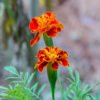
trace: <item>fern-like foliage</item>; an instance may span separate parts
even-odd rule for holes
[[[76,71],[75,72],[71,69],[73,68],[68,68],[68,72],[69,76],[66,80],[68,80],[69,84],[67,87],[64,87],[63,83],[61,83],[61,87],[63,98],[62,96],[63,100],[98,100],[100,99],[96,99],[96,98],[93,93],[93,90],[95,87],[96,86],[99,84],[95,84],[94,86],[90,86],[85,84],[81,84],[83,83],[81,82],[79,73]],[[100,98],[100,96],[96,97],[99,98]]]
[[[0,86],[0,92],[2,89],[2,93],[0,93],[0,96],[1,100],[8,100],[6,99],[15,100],[41,100],[40,98],[40,94],[41,94],[45,87],[45,85],[44,85],[39,89],[37,93],[36,92],[38,86],[38,82],[34,83],[33,86],[30,86],[32,80],[33,80],[35,73],[32,73],[30,76],[28,72],[24,73],[22,72],[18,72],[15,67],[11,66],[6,66],[4,69],[8,72],[10,73],[10,77],[9,75],[6,79],[10,81],[9,85],[7,86],[9,87]]]

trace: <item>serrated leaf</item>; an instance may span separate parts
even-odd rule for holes
[[[8,85],[9,89],[13,90],[12,89],[14,88],[10,85]]]
[[[6,78],[5,79],[5,80],[16,79],[18,79],[18,77],[14,76],[10,76]]]
[[[34,84],[31,88],[32,91],[35,91],[37,88],[39,83],[38,82]]]
[[[32,80],[35,73],[32,73],[27,82],[27,87],[29,85]]]
[[[24,76],[24,81],[26,85],[29,75],[28,72],[26,72]]]
[[[3,86],[0,86],[0,89],[4,90],[8,90],[9,89]]]
[[[45,85],[44,85],[39,89],[38,94],[39,96],[45,88],[47,86]]]
[[[70,78],[65,78],[71,83],[69,84],[73,83],[73,80]]]
[[[23,84],[25,82],[18,80],[13,80],[15,81],[11,81],[10,84],[13,84],[11,83],[16,84],[18,83],[19,84]]]
[[[5,93],[0,93],[0,96],[4,97],[8,95]]]
[[[90,95],[87,96],[91,99],[89,100],[94,100],[94,96]]]
[[[18,73],[15,67],[11,66],[7,66],[3,68],[5,69],[3,70],[5,70],[11,73],[12,74],[17,75],[18,77]]]
[[[78,72],[76,70],[75,72],[75,76],[77,84],[81,85],[80,84],[80,76]]]
[[[20,72],[19,76],[21,80],[23,78],[24,74],[23,72]]]
[[[82,90],[82,94],[83,96],[87,94],[88,92],[89,86],[88,85],[84,85],[83,89]]]
[[[74,82],[75,80],[75,79],[72,68],[70,68],[72,67],[68,68],[68,71],[70,76],[73,80]]]

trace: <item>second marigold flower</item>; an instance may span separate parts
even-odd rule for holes
[[[39,50],[38,54],[37,55],[38,61],[36,65],[35,64],[35,68],[38,68],[38,71],[41,72],[42,72],[45,67],[50,63],[52,68],[55,70],[59,69],[58,68],[58,64],[60,64],[64,66],[69,66],[68,59],[68,53],[67,52],[62,50],[62,49],[55,47],[46,47],[46,48]]]
[[[35,37],[30,41],[30,45],[32,46],[39,41],[42,34],[44,33],[48,34],[46,35],[50,37],[55,37],[59,31],[60,32],[62,30],[63,26],[58,20],[57,22],[56,15],[55,17],[54,13],[50,12],[47,12],[43,14],[39,17],[36,17],[32,18],[29,24],[29,28],[31,32],[32,33],[36,32],[37,33]]]

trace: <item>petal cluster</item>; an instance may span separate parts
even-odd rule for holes
[[[45,67],[50,63],[52,68],[55,70],[59,69],[58,68],[58,64],[60,64],[64,66],[69,66],[68,59],[68,53],[65,51],[64,51],[61,49],[57,47],[46,47],[46,48],[39,50],[38,54],[37,55],[38,61],[35,66],[35,68],[37,68],[39,72],[42,72]]]
[[[55,14],[51,12],[47,12],[43,14],[39,17],[36,17],[32,18],[29,24],[29,28],[31,32],[31,33],[35,33],[36,32],[37,33],[35,37],[30,41],[30,45],[32,46],[39,41],[42,34],[44,33],[48,34],[46,35],[50,37],[55,37],[59,31],[60,32],[63,28],[63,25],[58,21],[57,20],[55,15],[53,15]]]

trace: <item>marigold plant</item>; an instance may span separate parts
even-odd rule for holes
[[[52,96],[52,100],[55,100],[55,89],[57,78],[57,74],[58,64],[60,64],[64,66],[68,66],[69,65],[68,60],[68,56],[67,52],[62,50],[63,49],[58,48],[53,45],[53,41],[52,38],[57,36],[57,33],[62,31],[63,27],[62,23],[59,22],[56,17],[54,13],[52,12],[47,12],[43,14],[39,17],[36,17],[32,18],[29,24],[29,28],[32,34],[36,33],[35,37],[30,41],[31,48],[35,44],[40,40],[41,35],[43,35],[45,43],[47,47],[43,49],[39,50],[38,54],[37,55],[38,61],[35,66],[35,68],[37,68],[39,72],[42,72],[45,66],[46,67],[47,65],[47,73],[49,81],[51,88]]]

